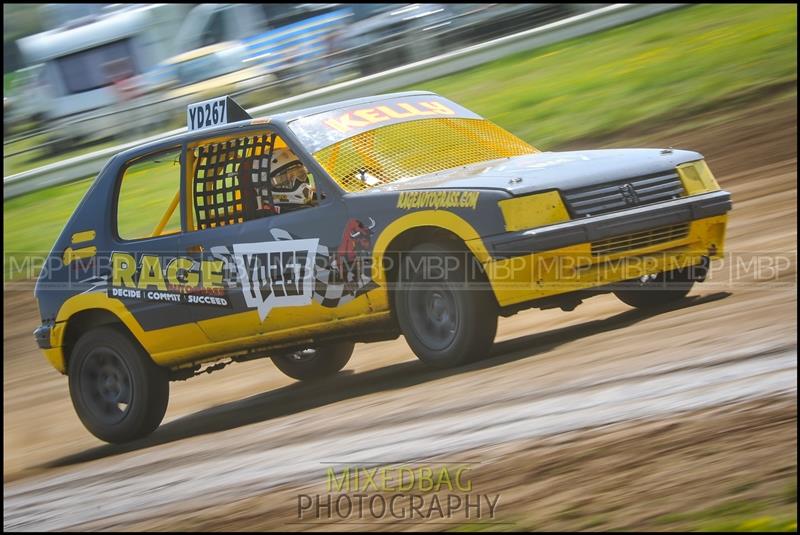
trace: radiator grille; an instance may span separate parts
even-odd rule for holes
[[[654,245],[684,238],[688,236],[689,228],[689,224],[681,224],[644,231],[599,241],[592,243],[592,255],[610,255],[635,249],[647,247]]]
[[[563,197],[573,218],[579,218],[603,214],[633,207],[666,201],[678,198],[683,195],[684,191],[679,175],[675,171],[665,172],[578,189],[563,191]]]

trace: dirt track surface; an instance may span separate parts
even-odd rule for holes
[[[497,342],[488,361],[451,371],[431,371],[417,362],[403,340],[358,346],[353,360],[342,374],[319,385],[296,384],[281,375],[269,361],[253,361],[183,383],[174,383],[165,423],[150,438],[124,447],[104,445],[83,430],[69,403],[66,380],[49,368],[30,336],[38,322],[29,287],[6,286],[4,306],[4,526],[8,529],[144,528],[248,529],[309,528],[291,524],[289,496],[299,488],[320,482],[327,462],[369,463],[415,459],[470,460],[509,471],[525,465],[513,455],[539,444],[552,444],[551,458],[560,458],[554,438],[612,425],[626,436],[627,459],[644,458],[654,468],[666,452],[684,449],[709,426],[689,425],[679,441],[647,441],[635,422],[669,422],[687,410],[702,420],[711,406],[734,416],[752,400],[778,396],[785,411],[747,411],[750,429],[771,425],[773,444],[737,429],[722,429],[711,441],[712,451],[750,463],[750,477],[768,479],[774,475],[759,458],[773,446],[789,452],[796,439],[796,395],[796,183],[796,99],[732,110],[719,110],[684,126],[627,139],[623,136],[592,146],[670,146],[703,152],[723,187],[733,193],[734,205],[727,236],[727,261],[716,263],[711,278],[677,306],[653,314],[632,310],[608,294],[589,300],[572,312],[530,310],[500,321]],[[719,462],[705,464],[676,455],[668,460],[671,472],[707,473],[707,486],[716,488]],[[256,500],[271,502],[285,495],[285,510],[270,521],[238,506]],[[525,487],[485,476],[490,493],[505,489],[521,501]],[[631,477],[616,497],[633,496],[647,478]],[[579,462],[577,476],[611,478]],[[796,455],[774,469],[796,473]],[[553,487],[554,496],[567,490]]]

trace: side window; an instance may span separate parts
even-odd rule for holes
[[[313,177],[306,167],[280,137],[273,133],[265,132],[227,139],[201,143],[189,150],[189,163],[191,174],[190,200],[192,229],[204,229],[235,224],[260,218],[312,207],[317,204],[317,193]]]
[[[117,235],[123,240],[132,240],[175,233],[181,231],[180,212],[177,208],[180,198],[181,167],[180,162],[181,148],[174,148],[169,150],[141,157],[128,164],[122,173],[116,209],[117,219]]]

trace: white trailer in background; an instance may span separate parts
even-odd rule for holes
[[[27,66],[40,65],[35,81],[41,116],[48,126],[58,128],[55,138],[68,142],[116,137],[126,132],[151,125],[158,118],[153,114],[144,115],[131,112],[123,116],[110,113],[153,99],[147,93],[152,89],[146,82],[146,74],[159,62],[173,53],[172,36],[189,7],[177,3],[127,6],[73,19],[68,24],[18,40],[20,52]],[[51,14],[58,5],[49,5],[46,12]]]

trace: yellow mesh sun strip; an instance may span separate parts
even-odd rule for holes
[[[378,184],[366,184],[361,177],[365,172],[384,184],[401,179],[427,174],[489,160],[535,153],[537,149],[508,132],[488,121],[480,119],[448,118],[432,118],[395,124],[367,131],[338,142],[315,153],[316,159],[346,192],[359,191]]]

